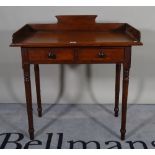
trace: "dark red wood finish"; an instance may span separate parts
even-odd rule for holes
[[[37,108],[38,112],[38,116],[41,117],[42,116],[42,112],[41,99],[40,86],[40,76],[39,65],[37,64],[34,65],[35,78],[36,86],[37,100],[38,110]]]
[[[114,108],[115,116],[118,117],[119,107],[119,99],[120,85],[120,76],[121,68],[121,64],[116,64],[116,70],[115,85],[115,107]]]
[[[131,64],[131,47],[126,47],[125,50],[125,57],[123,65],[123,82],[122,97],[122,118],[121,131],[120,129],[121,133],[121,139],[123,140],[125,139],[126,127],[126,120],[127,104],[128,92],[129,76],[129,72]]]
[[[23,68],[24,78],[25,88],[26,100],[27,106],[28,122],[29,126],[29,130],[28,130],[30,135],[30,139],[34,139],[34,134],[33,119],[33,114],[32,103],[32,99],[31,86],[30,71],[30,64],[27,63],[27,64],[23,62],[27,59],[27,55],[28,56],[26,51],[24,50],[26,49],[22,49],[22,59],[23,65],[22,63]]]
[[[13,38],[11,46],[17,46],[21,47],[22,60],[24,75],[26,98],[28,117],[29,128],[30,138],[34,139],[33,119],[32,110],[31,82],[30,79],[30,64],[34,64],[37,97],[38,111],[38,115],[42,116],[40,85],[39,64],[86,64],[111,63],[116,64],[116,68],[115,101],[115,116],[118,116],[119,108],[120,73],[121,69],[121,63],[123,66],[123,84],[122,107],[122,115],[121,136],[121,140],[125,139],[126,125],[127,100],[128,94],[129,72],[131,61],[131,46],[143,45],[140,41],[140,32],[136,29],[126,23],[96,23],[95,21],[96,15],[79,15],[77,16],[56,16],[58,23],[52,24],[28,24],[13,34]]]

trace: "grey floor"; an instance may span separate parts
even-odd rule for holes
[[[109,104],[106,105],[96,104],[91,105],[87,104],[79,104],[81,105],[73,104],[64,105],[62,104],[52,104],[54,105],[44,104],[43,107],[43,118],[38,118],[37,114],[37,110],[36,104],[33,105],[34,113],[35,139],[35,141],[30,141],[27,129],[27,117],[25,104],[4,104],[0,103],[0,148],[41,148],[46,149],[44,148],[58,149],[56,148],[68,149],[73,148],[77,149],[86,148],[91,148],[93,149],[98,148],[102,149],[113,148],[131,149],[132,148],[138,149],[149,148],[155,148],[155,105],[129,105],[128,108],[127,126],[126,141],[120,141],[120,135],[121,115],[117,118],[113,116],[113,105]]]

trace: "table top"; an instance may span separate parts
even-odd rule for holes
[[[128,24],[124,23],[96,23],[95,20],[96,16],[92,16],[88,15],[90,16],[57,16],[58,22],[59,23],[49,24],[28,24],[26,25],[15,33],[14,33],[12,42],[11,46],[32,47],[49,47],[80,46],[125,46],[142,45],[141,41],[140,40],[140,32],[136,29]]]

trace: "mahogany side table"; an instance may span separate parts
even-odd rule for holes
[[[122,101],[122,105],[121,134],[121,139],[125,140],[126,126],[127,100],[128,95],[129,73],[130,68],[131,64],[131,47],[133,46],[142,45],[141,40],[140,33],[138,30],[126,23],[96,23],[95,20],[97,16],[95,15],[78,15],[74,16],[66,15],[64,16],[56,16],[58,23],[40,24],[27,24],[23,27],[13,34],[12,42],[10,46],[17,47],[21,47],[22,63],[23,70],[24,74],[25,88],[27,108],[28,120],[30,139],[34,139],[33,115],[32,108],[31,84],[30,75],[30,64],[34,64],[37,97],[38,113],[39,117],[43,116],[42,115],[41,97],[40,90],[40,85],[39,64],[106,64],[116,64],[115,91],[115,103],[114,112],[116,117],[118,116],[118,112],[120,83],[120,79],[121,63],[123,66],[123,80]]]

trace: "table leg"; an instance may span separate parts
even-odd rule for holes
[[[123,140],[125,139],[126,127],[126,121],[127,105],[128,92],[129,78],[129,74],[131,63],[131,47],[126,47],[125,50],[125,60],[123,64],[123,82],[122,97],[122,118],[121,131],[120,129],[121,133],[121,139]]]
[[[121,68],[121,64],[116,64],[116,70],[115,85],[115,104],[114,111],[115,117],[118,117],[119,107],[119,99],[120,85],[120,76]]]
[[[127,105],[128,90],[129,78],[129,69],[125,68],[123,68],[123,85],[122,100],[122,118],[121,131],[120,129],[121,133],[121,139],[123,140],[125,139],[126,127],[126,119]]]
[[[37,101],[38,109],[37,107],[38,112],[38,116],[41,117],[42,116],[42,112],[41,99],[40,86],[40,79],[39,66],[40,65],[36,64],[34,66],[35,77],[36,89],[37,97]]]
[[[33,120],[33,115],[32,102],[31,87],[30,72],[30,64],[25,64],[23,65],[24,79],[25,87],[26,101],[27,107],[28,121],[29,129],[30,139],[32,140],[34,139],[34,135]]]

